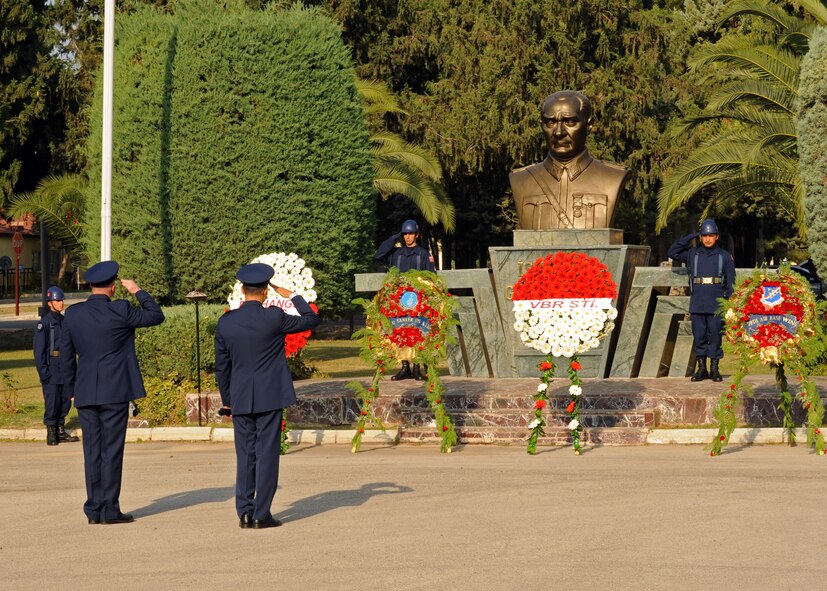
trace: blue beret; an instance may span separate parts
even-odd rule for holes
[[[252,287],[263,287],[267,285],[270,279],[275,273],[274,269],[269,265],[261,263],[254,263],[243,266],[236,274],[236,278],[245,285]]]
[[[47,298],[46,296],[47,301],[64,301],[64,294],[60,288],[56,286],[50,286],[47,291]]]
[[[84,273],[83,278],[87,283],[94,285],[110,285],[117,276],[119,268],[117,261],[102,261],[92,266]]]

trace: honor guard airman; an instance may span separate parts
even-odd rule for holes
[[[701,231],[684,237],[676,241],[669,249],[668,256],[674,261],[686,264],[688,268],[691,293],[690,302],[690,312],[694,344],[694,350],[697,366],[691,378],[692,382],[710,378],[717,382],[723,381],[719,369],[719,361],[723,357],[722,342],[723,320],[718,313],[719,298],[728,298],[732,295],[735,276],[734,262],[732,256],[717,244],[719,237],[717,224],[711,219],[705,219],[701,225]],[[690,243],[700,236],[701,246],[693,247]],[[706,358],[710,359],[710,367],[707,371]]]
[[[119,501],[122,477],[123,457],[130,402],[146,395],[135,349],[135,328],[161,325],[165,316],[153,298],[132,280],[120,279],[122,286],[138,300],[140,310],[126,300],[113,300],[119,266],[116,261],[104,261],[91,266],[83,276],[93,292],[86,301],[71,306],[66,311],[60,343],[64,381],[75,402],[81,424],[87,497],[83,507],[89,524],[120,524],[134,521],[132,515],[121,512]]]
[[[289,315],[278,307],[263,307],[269,282],[274,274],[273,268],[267,264],[255,263],[242,267],[235,276],[242,284],[245,300],[239,308],[228,312],[219,319],[215,339],[216,379],[224,408],[222,414],[232,414],[237,465],[235,502],[240,527],[244,529],[261,529],[280,526],[281,522],[271,515],[271,506],[278,484],[283,409],[296,403],[296,396],[284,350],[285,335],[311,330],[320,323],[319,317],[301,296],[279,286],[273,286],[280,296],[291,299],[299,316]]]
[[[417,244],[419,237],[419,229],[417,223],[413,220],[406,220],[402,225],[400,233],[391,236],[381,244],[374,255],[374,259],[381,262],[390,267],[397,267],[401,273],[411,270],[421,270],[435,272],[434,260],[427,250]],[[414,365],[412,371],[410,361],[402,361],[402,368],[390,379],[395,380],[411,379],[422,380],[427,376],[421,372],[419,365]]]
[[[65,431],[65,419],[71,407],[71,397],[67,388],[65,388],[61,369],[61,354],[59,346],[63,320],[64,294],[56,285],[47,289],[46,299],[49,312],[39,320],[34,338],[34,358],[42,387],[45,405],[44,420],[47,431],[47,445],[53,446],[65,442],[77,442],[78,438]]]

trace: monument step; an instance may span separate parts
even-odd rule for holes
[[[501,427],[456,427],[459,443],[468,444],[525,444],[531,431],[527,428]],[[614,428],[585,428],[581,434],[581,441],[585,444],[598,445],[645,445],[649,428],[639,428],[612,427]],[[442,438],[435,430],[421,427],[401,427],[399,431],[399,441],[406,443],[439,444]],[[567,428],[555,427],[546,427],[544,436],[537,441],[539,446],[563,446],[571,444],[570,432]]]
[[[457,426],[482,428],[486,427],[525,428],[534,419],[534,412],[530,409],[499,409],[495,410],[457,409],[448,408],[447,412]],[[624,410],[602,410],[586,409],[580,411],[580,422],[587,427],[613,428],[617,427],[634,428],[655,427],[656,415],[654,409],[628,411]],[[428,409],[417,409],[413,411],[402,409],[403,424],[413,427],[430,425],[433,421],[433,413]],[[543,413],[547,424],[552,427],[569,425],[570,417],[563,409],[557,410],[553,409]]]

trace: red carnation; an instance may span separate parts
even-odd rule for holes
[[[442,401],[441,398],[437,398],[435,402],[437,403],[435,404],[441,404]]]
[[[542,399],[538,399],[535,403],[534,407],[541,410],[546,407],[546,401]]]
[[[359,431],[359,433],[364,433],[364,429],[362,428],[360,428]]]
[[[448,426],[443,426],[442,429],[443,431],[447,431],[448,430]]]
[[[582,369],[582,365],[577,361],[572,361],[570,365],[572,370],[577,371],[581,370]]]
[[[723,436],[720,436],[720,441],[725,441],[725,436],[721,435]]]
[[[575,400],[568,403],[570,404],[568,404],[566,409],[568,413],[572,413],[574,411],[576,404]]]
[[[545,362],[540,363],[539,368],[543,371],[547,371],[553,369],[553,364],[547,361],[543,361]]]

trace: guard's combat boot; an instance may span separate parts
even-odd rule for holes
[[[706,361],[707,358],[704,356],[700,356],[696,358],[697,364],[697,368],[695,372],[691,377],[691,381],[695,382],[704,380],[710,378],[707,370]]]
[[[427,379],[427,374],[421,370],[420,364],[413,364],[413,375],[414,379],[418,381],[422,381]]]
[[[414,378],[411,370],[411,366],[409,361],[402,361],[402,366],[400,370],[393,376],[391,378],[392,381],[408,379]]]
[[[61,443],[70,442],[75,442],[79,441],[79,438],[66,432],[65,428],[65,424],[62,423],[58,425],[58,438]]]
[[[59,444],[59,440],[58,425],[47,425],[47,445],[51,446],[55,446]]]
[[[710,359],[710,371],[709,375],[714,382],[721,382],[723,379],[721,375],[719,369],[719,359]]]

